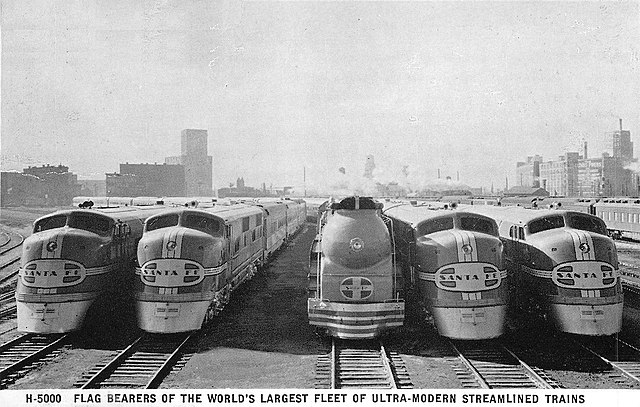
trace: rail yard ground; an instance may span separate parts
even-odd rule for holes
[[[213,324],[205,329],[192,344],[185,365],[172,373],[163,382],[160,388],[302,388],[314,388],[317,355],[329,352],[330,340],[316,335],[308,323],[306,311],[308,251],[315,232],[313,226],[307,225],[297,237],[275,257],[271,263],[234,293],[231,301]],[[52,388],[72,388],[82,375],[124,347],[138,335],[132,304],[124,302],[109,312],[117,317],[106,320],[94,316],[89,322],[89,328],[77,334],[71,346],[65,347],[58,356],[26,374],[9,387],[18,389]],[[424,311],[408,304],[406,326],[385,336],[383,341],[388,350],[399,353],[405,363],[413,384],[418,389],[450,389],[463,388],[455,372],[456,357],[447,340],[438,336]],[[567,388],[636,388],[640,387],[602,369],[593,367],[578,359],[579,354],[570,344],[542,329],[532,328],[526,320],[513,322],[513,329],[504,340],[513,345],[528,362],[544,370]],[[56,208],[37,209],[13,208],[0,214],[1,229],[29,235],[32,220]],[[637,337],[637,331],[640,326],[640,309],[625,306],[625,335]],[[640,243],[619,244],[621,262],[635,261],[640,268]],[[6,342],[12,334],[0,335],[0,342]],[[567,348],[558,347],[559,342]]]

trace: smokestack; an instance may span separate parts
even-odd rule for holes
[[[587,152],[587,141],[585,141],[584,144],[584,158],[585,160],[588,159]]]
[[[457,171],[457,181],[459,181],[459,171]]]
[[[438,175],[437,176],[438,179],[440,179],[440,169],[438,169],[437,172]]]
[[[622,133],[623,128],[622,121],[621,117],[619,120],[620,126],[620,130]]]

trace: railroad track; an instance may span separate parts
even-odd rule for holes
[[[331,354],[319,356],[316,369],[316,388],[382,388],[391,389],[414,388],[403,361],[398,354],[392,352],[388,353],[381,342],[373,340],[361,341],[347,341],[333,338]]]
[[[459,363],[454,369],[464,388],[506,389],[519,388],[537,388],[548,389],[562,387],[557,382],[550,378],[541,370],[528,365],[502,344],[492,341],[477,341],[472,342],[452,341],[451,345],[458,355],[457,359]]]
[[[18,273],[18,269],[14,265],[20,261],[20,253],[13,255],[8,255],[8,253],[20,247],[24,243],[24,238],[22,235],[12,232],[10,236],[11,240],[4,246],[3,245],[0,251],[0,257],[3,257],[0,266],[0,292],[3,293],[9,289],[6,283],[12,281]]]
[[[145,334],[136,339],[132,344],[114,357],[106,364],[97,366],[92,370],[83,376],[82,380],[75,385],[83,389],[102,388],[141,388],[148,389],[157,388],[163,379],[171,370],[179,360],[187,342],[191,339],[194,333],[185,334],[157,335]]]
[[[8,293],[0,294],[0,321],[3,321],[7,319],[11,318],[15,315],[17,311],[17,307],[15,301],[14,295],[13,291]]]
[[[18,328],[16,327],[13,327],[6,329],[2,331],[0,331],[0,336],[1,336],[8,333],[16,330]]]
[[[613,337],[614,344],[608,351],[605,349],[595,350],[593,345],[586,344],[575,339],[574,342],[604,362],[613,369],[621,374],[626,378],[640,384],[640,349],[619,338]],[[608,355],[602,355],[607,351]]]
[[[637,267],[627,263],[620,262],[619,265],[623,288],[626,291],[640,296],[640,286],[636,283],[633,282],[634,278],[637,281],[640,277],[640,269]]]
[[[7,292],[3,293],[0,293],[0,309],[5,307],[5,306],[15,302],[15,293],[13,292]]]
[[[25,334],[15,339],[0,345],[0,387],[5,387],[8,382],[30,366],[37,362],[41,361],[57,351],[67,342],[68,335],[59,334],[49,335]]]
[[[24,236],[21,235],[16,233],[11,233],[15,236],[10,236],[10,239],[5,245],[1,246],[0,252],[0,256],[1,256],[20,246],[21,246],[24,241]]]
[[[7,261],[0,265],[0,270],[3,270],[13,265],[19,261],[21,257],[17,256]]]

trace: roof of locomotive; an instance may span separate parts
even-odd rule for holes
[[[194,213],[212,215],[221,219],[226,222],[253,215],[262,214],[263,212],[261,208],[255,205],[243,204],[234,204],[230,205],[217,205],[212,207],[200,208],[179,207],[173,208],[169,208],[157,214],[159,216],[171,214]]]
[[[386,208],[383,213],[388,216],[402,221],[411,224],[412,228],[417,226],[422,222],[436,218],[445,217],[458,217],[466,215],[479,215],[485,218],[492,218],[489,216],[469,211],[456,209],[448,209],[441,205],[433,205],[427,204],[417,205],[413,205],[409,203],[404,203]]]
[[[269,215],[279,212],[283,212],[288,206],[284,204],[284,202],[273,200],[275,201],[261,201],[257,203],[256,202],[256,206],[263,208],[267,213]]]
[[[111,218],[117,220],[126,221],[132,219],[144,219],[155,214],[163,211],[166,208],[162,206],[122,206],[120,207],[96,208],[79,208],[59,210],[40,217],[35,220],[34,223],[51,216],[60,215],[68,216],[77,213],[87,213]]]
[[[265,206],[269,204],[274,205],[278,204],[281,205],[285,205],[287,208],[298,205],[302,205],[304,202],[300,200],[288,198],[268,197],[262,198],[256,198],[254,202],[260,205]]]
[[[516,224],[526,224],[533,220],[551,216],[564,216],[568,214],[575,214],[583,216],[594,216],[583,212],[559,209],[530,209],[517,206],[475,206],[463,205],[464,210],[485,215],[494,219],[499,222],[506,221]]]
[[[338,202],[333,202],[329,204],[329,209],[334,210],[364,210],[368,209],[372,210],[383,209],[383,204],[369,197],[350,196],[345,198]]]

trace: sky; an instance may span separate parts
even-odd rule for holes
[[[2,0],[1,118],[0,141],[2,171],[21,170],[30,165],[65,164],[82,179],[104,179],[105,172],[118,172],[118,163],[162,163],[166,156],[179,155],[182,128],[208,129],[208,150],[214,161],[214,187],[225,187],[241,176],[247,185],[302,186],[305,172],[307,189],[360,183],[368,154],[375,157],[374,181],[427,185],[436,182],[437,172],[471,186],[503,188],[506,176],[514,186],[516,162],[538,153],[548,161],[568,151],[581,151],[581,142],[588,141],[590,156],[600,155],[606,133],[618,130],[620,117],[640,153],[640,2],[467,2],[311,2],[163,0],[151,1],[105,0],[32,1]]]

